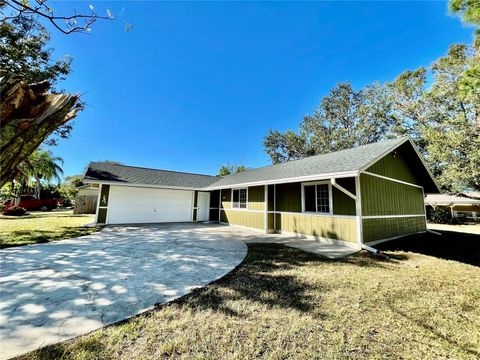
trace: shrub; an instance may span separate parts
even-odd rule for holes
[[[14,216],[22,216],[26,214],[26,209],[21,207],[12,206],[12,207],[5,208],[3,211],[3,215]]]
[[[429,212],[429,218],[428,220],[433,223],[443,224],[450,223],[452,219],[451,216],[451,210],[445,207],[436,207],[435,209],[431,208]]]

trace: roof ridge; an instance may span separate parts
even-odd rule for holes
[[[118,166],[132,168],[133,168],[156,171],[162,171],[172,173],[183,174],[201,176],[208,177],[217,178],[217,176],[212,175],[195,173],[178,171],[153,168],[146,167],[136,166],[121,164],[114,163],[102,161],[97,161],[95,162],[90,162],[90,164],[104,164]]]
[[[393,138],[384,140],[366,144],[360,145],[358,146],[321,154],[317,154],[309,156],[304,157],[299,159],[288,160],[277,164],[271,164],[259,167],[247,169],[241,172],[241,173],[253,171],[255,170],[268,168],[286,164],[316,157],[318,157],[338,153],[372,145],[383,143],[389,141],[397,140],[398,141],[410,138],[407,136],[400,136]],[[225,176],[218,178],[225,178],[239,173],[232,173]]]

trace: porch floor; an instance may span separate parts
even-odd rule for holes
[[[322,238],[318,239],[308,236],[300,234],[285,233],[281,234],[266,234],[262,231],[234,225],[220,225],[223,226],[227,226],[233,229],[241,231],[243,236],[242,239],[245,243],[274,243],[281,244],[326,257],[332,259],[344,257],[360,251],[361,249],[358,244],[344,241],[336,241]]]

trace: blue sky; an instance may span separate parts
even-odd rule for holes
[[[193,3],[146,1],[105,1],[56,3],[57,12],[74,7],[80,11],[92,3],[99,14],[110,8],[117,20],[95,23],[90,34],[75,34],[67,36],[52,31],[51,43],[57,57],[67,54],[74,58],[73,73],[60,86],[69,91],[82,93],[88,107],[77,117],[71,137],[52,149],[56,155],[63,157],[65,175],[80,174],[89,161],[113,160],[132,165],[200,173],[215,174],[221,164],[228,162],[254,167],[266,165],[270,162],[262,147],[262,139],[270,128],[284,130],[297,128],[304,115],[311,113],[321,98],[339,81],[351,81],[356,88],[375,81],[391,81],[404,70],[427,65],[446,52],[451,43],[472,41],[472,30],[463,26],[458,18],[447,15],[447,2],[262,2],[240,2]],[[127,21],[134,26],[130,32],[123,31]]]

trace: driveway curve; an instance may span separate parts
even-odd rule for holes
[[[218,226],[198,224],[164,224],[158,225],[124,226],[108,227],[94,235],[44,244],[40,244],[0,250],[0,338],[1,358],[9,358],[54,343],[74,337],[130,317],[150,309],[156,304],[164,303],[184,295],[221,277],[235,268],[246,256],[247,246],[230,233],[222,231]]]

